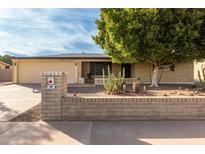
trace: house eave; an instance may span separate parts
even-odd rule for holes
[[[111,60],[111,58],[107,57],[14,57],[10,58],[15,60],[16,59],[100,59]]]

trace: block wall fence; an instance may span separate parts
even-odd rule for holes
[[[194,97],[168,97],[164,96],[160,97],[155,96],[149,97],[144,96],[140,97],[136,97],[108,96],[104,97],[76,96],[67,96],[67,74],[63,72],[48,72],[42,74],[42,85],[41,89],[42,93],[41,110],[42,120],[102,120],[194,120],[205,119],[205,97],[200,96]],[[55,81],[56,89],[47,89],[47,78],[53,76]]]

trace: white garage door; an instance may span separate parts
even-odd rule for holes
[[[75,63],[73,62],[58,62],[51,60],[47,61],[43,61],[37,60],[35,61],[23,61],[19,62],[18,69],[18,82],[21,83],[41,83],[41,75],[39,75],[43,72],[50,71],[63,71],[68,73],[68,83],[75,83]]]

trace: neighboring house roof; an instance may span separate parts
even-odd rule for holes
[[[12,59],[111,59],[110,57],[104,54],[100,54],[84,53],[70,53],[68,54],[51,55],[43,56],[25,57],[12,57]]]
[[[11,65],[2,61],[0,61],[0,63],[6,66],[11,66]]]

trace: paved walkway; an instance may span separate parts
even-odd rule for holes
[[[41,122],[23,122],[17,123],[13,122],[0,122],[0,144],[123,144],[121,145],[128,144],[205,144],[205,121],[93,121],[95,122],[88,121],[56,122],[48,122],[48,123],[40,121]]]
[[[37,89],[35,87],[35,85],[30,85],[24,86],[26,85],[22,85],[10,84],[12,85],[8,85],[0,86],[0,121],[8,121],[13,118],[17,116],[19,114],[26,111],[32,107],[40,103],[41,95],[40,93],[35,93],[34,94],[33,89]],[[39,89],[39,86],[38,87]]]

